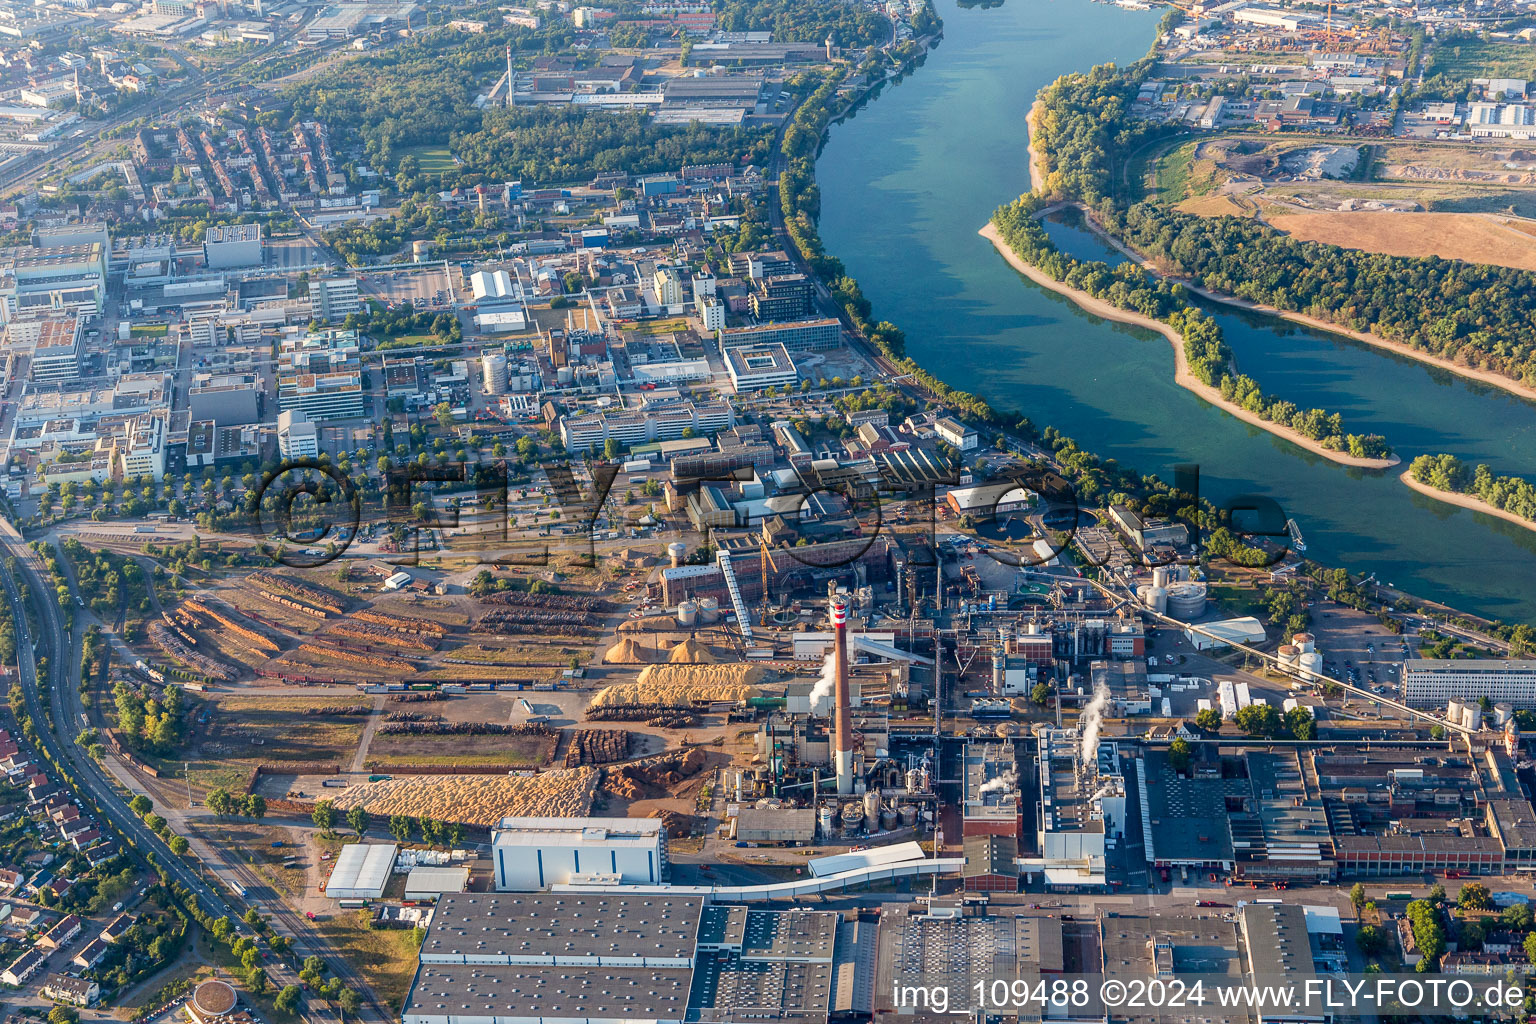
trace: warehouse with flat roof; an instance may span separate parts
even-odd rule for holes
[[[704,899],[697,895],[574,893],[547,894],[460,893],[442,895],[420,952],[422,964],[585,965],[628,966],[655,968],[692,967]]]
[[[327,882],[325,895],[331,899],[381,898],[390,877],[398,852],[398,845],[355,843],[343,847],[337,858],[335,866]]]

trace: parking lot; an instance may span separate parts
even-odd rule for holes
[[[387,305],[408,302],[418,311],[433,308],[446,308],[457,300],[451,272],[439,263],[416,266],[405,269],[359,274],[359,291],[364,297],[382,302]]]

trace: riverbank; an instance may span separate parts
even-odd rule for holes
[[[1536,522],[1496,507],[1475,496],[1436,488],[1414,478],[1410,470],[1402,473],[1399,479],[1410,488],[1433,499],[1476,512],[1482,513],[1508,521],[1536,533]]]
[[[1239,419],[1317,455],[1339,464],[1359,468],[1386,469],[1399,464],[1401,460],[1396,454],[1386,459],[1361,458],[1331,449],[1287,426],[1269,421],[1226,399],[1217,388],[1199,381],[1190,370],[1181,335],[1169,325],[1144,315],[1121,309],[1056,280],[1020,258],[1002,239],[995,225],[990,222],[978,233],[990,242],[1012,267],[1042,286],[1068,298],[1084,310],[1105,319],[1155,330],[1169,341],[1175,352],[1175,382],[1208,403]]]
[[[1105,230],[1081,203],[1074,203],[1082,212],[1089,229],[1103,241],[1150,272],[1180,284],[1193,293],[1213,302],[1278,318],[1327,333],[1334,334],[1438,368],[1467,379],[1490,385],[1524,400],[1536,403],[1536,388],[1529,387],[1500,374],[1474,367],[1369,333],[1351,329],[1324,319],[1272,307],[1197,285],[1187,277],[1169,272],[1147,259]]]

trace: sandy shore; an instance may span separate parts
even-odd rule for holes
[[[1058,282],[1020,258],[1004,243],[995,226],[989,222],[979,233],[993,245],[1015,269],[1040,285],[1065,296],[1085,310],[1105,319],[1134,325],[1157,331],[1169,341],[1174,350],[1176,367],[1175,382],[1232,416],[1336,463],[1361,468],[1386,469],[1402,461],[1395,455],[1387,459],[1357,458],[1325,447],[1290,427],[1271,422],[1225,399],[1218,388],[1203,383],[1192,375],[1184,350],[1182,337],[1169,325],[1146,316],[1122,309]]]
[[[1036,127],[1039,113],[1042,109],[1042,102],[1037,98],[1032,105],[1027,115],[1026,120],[1029,142],[1027,150],[1030,179],[1030,191],[1039,193],[1043,188],[1044,172],[1041,158],[1035,146]]]
[[[1436,488],[1415,479],[1409,471],[1404,471],[1399,478],[1402,482],[1415,491],[1442,502],[1503,519],[1531,531],[1536,531],[1536,523],[1513,513],[1497,508],[1474,496]]]

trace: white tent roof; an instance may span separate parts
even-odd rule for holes
[[[854,870],[877,867],[925,859],[925,854],[917,842],[909,841],[903,843],[846,854],[828,856],[810,860],[807,865],[812,874],[819,877]]]
[[[372,844],[358,843],[344,846],[337,858],[336,865],[327,883],[326,892],[327,898],[377,898],[382,896],[399,850],[396,844]]]

